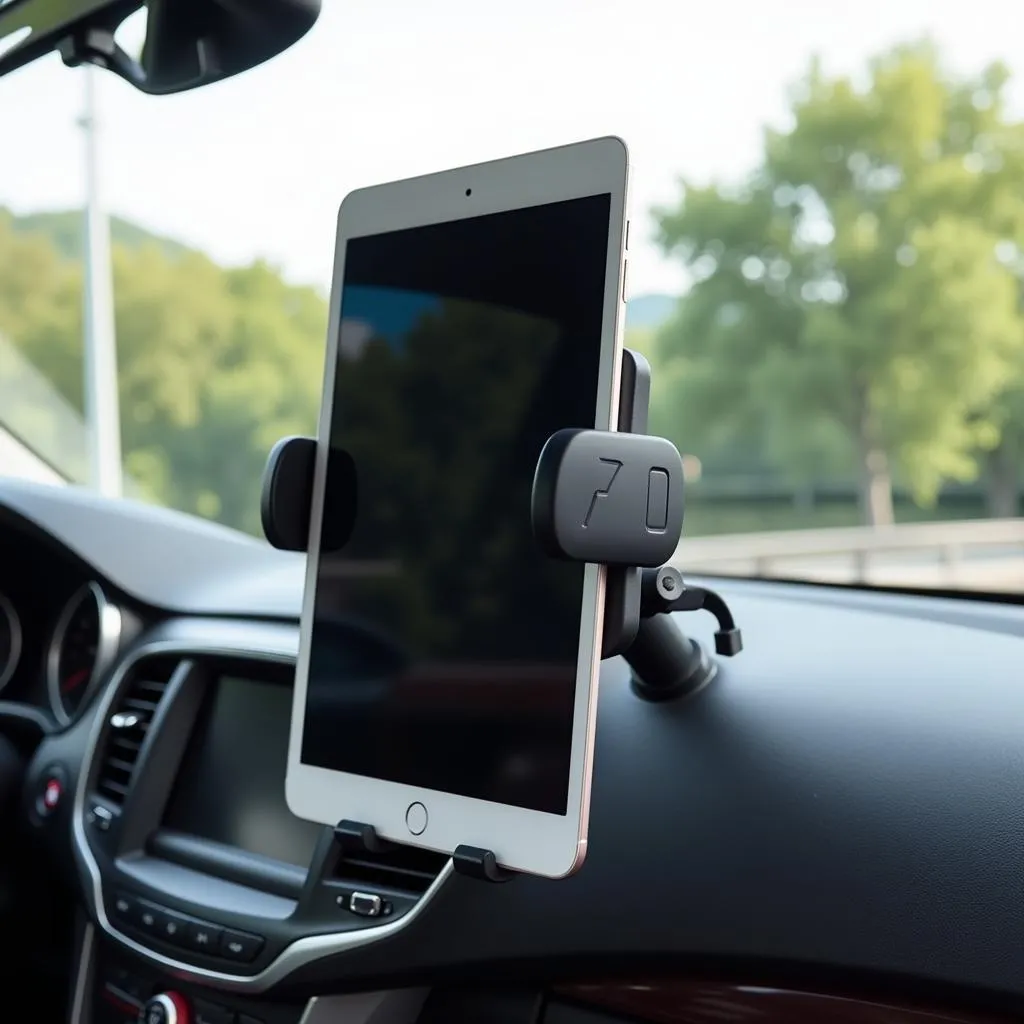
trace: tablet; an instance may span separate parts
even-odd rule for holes
[[[560,878],[577,869],[585,857],[604,592],[603,568],[550,559],[540,549],[531,532],[531,487],[538,456],[550,435],[565,427],[611,429],[616,420],[621,356],[627,152],[621,139],[604,138],[356,191],[346,197],[339,212],[324,387],[312,500],[308,559],[286,783],[287,805],[299,817],[331,825],[345,819],[371,824],[384,837],[449,853],[462,844],[490,850],[507,869]]]

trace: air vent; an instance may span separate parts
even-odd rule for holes
[[[335,879],[354,886],[361,886],[375,889],[379,888],[416,896],[422,895],[435,880],[448,860],[447,855],[413,847],[394,844],[388,844],[378,852],[369,852],[364,849],[347,851],[338,861],[335,871]]]
[[[118,807],[123,804],[131,784],[134,768],[147,733],[178,661],[172,658],[146,658],[137,663],[129,670],[129,676],[109,714],[95,792],[106,801]]]

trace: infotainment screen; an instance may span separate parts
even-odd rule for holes
[[[290,688],[282,683],[223,676],[213,683],[184,756],[163,823],[165,828],[217,842],[251,853],[302,867],[308,867],[322,827],[293,816],[284,801],[288,738],[292,696]]]

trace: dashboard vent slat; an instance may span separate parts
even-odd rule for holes
[[[106,802],[116,807],[122,807],[130,788],[135,767],[143,742],[178,662],[172,658],[148,658],[132,667],[117,699],[108,716],[95,787],[96,793]]]
[[[334,880],[350,884],[379,888],[416,896],[422,895],[437,878],[448,859],[447,855],[409,846],[388,843],[380,851],[371,852],[364,849],[344,852],[338,861],[334,873]]]

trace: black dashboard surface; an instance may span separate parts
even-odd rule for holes
[[[537,970],[553,970],[558,960],[616,965],[665,957],[745,963],[786,963],[907,976],[1024,994],[1022,869],[1024,770],[1024,616],[1019,609],[990,618],[985,606],[854,595],[850,604],[812,588],[737,584],[723,587],[743,629],[747,652],[724,665],[720,677],[692,701],[665,705],[643,703],[631,694],[623,661],[608,662],[602,674],[589,855],[580,873],[562,883],[522,878],[498,887],[453,877],[421,919],[382,948],[367,947],[300,972],[310,984],[403,968],[476,970],[529,960]],[[683,622],[708,643],[712,628],[695,615]]]
[[[571,966],[593,971],[659,962],[782,965],[910,978],[1010,995],[1024,1001],[1024,854],[1024,607],[806,586],[733,581],[720,583],[743,630],[746,650],[723,665],[716,682],[688,701],[652,705],[633,696],[621,658],[603,665],[588,858],[576,877],[556,882],[523,877],[499,886],[451,876],[414,921],[386,939],[302,966],[283,984],[306,994],[456,977],[556,976]],[[232,541],[220,562],[214,532],[191,532],[154,516],[143,525],[108,529],[126,545],[151,545],[146,571],[132,576],[126,560],[91,532],[90,519],[133,520],[133,506],[110,507],[71,490],[27,498],[30,489],[2,486],[0,500],[91,562],[99,574],[156,606],[194,613],[166,620],[158,631],[183,643],[219,636],[233,647],[260,646],[266,634],[296,644],[302,560],[281,561],[254,542]],[[678,619],[691,634],[710,643],[712,623],[701,614]]]
[[[297,615],[301,603],[305,557],[281,551],[242,533],[174,511],[132,501],[111,502],[84,488],[50,486],[0,477],[0,508],[23,527],[31,523],[126,596],[160,609],[188,614],[249,616],[292,619]]]

